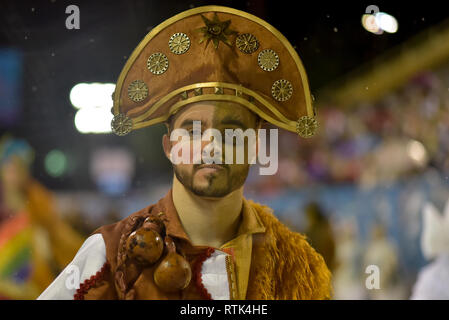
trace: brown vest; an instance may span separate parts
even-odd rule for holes
[[[248,200],[251,205],[256,211],[266,229],[264,233],[253,234],[253,245],[246,299],[251,300],[262,300],[281,299],[285,300],[306,299],[331,299],[331,275],[323,259],[308,243],[303,235],[291,231],[274,216],[270,208]],[[83,293],[81,298],[88,299],[147,299],[151,300],[178,299],[207,299],[204,290],[198,280],[198,274],[194,274],[187,288],[175,293],[164,293],[154,284],[153,273],[157,265],[144,269],[126,260],[125,246],[126,238],[134,230],[137,220],[163,212],[167,215],[166,230],[175,240],[177,249],[184,254],[194,270],[198,260],[204,259],[204,255],[208,247],[202,246],[192,246],[184,232],[179,230],[180,222],[173,204],[170,190],[167,195],[156,203],[131,215],[120,222],[99,228],[95,233],[102,233],[106,246],[107,267],[103,274],[97,274],[98,281],[91,281]]]

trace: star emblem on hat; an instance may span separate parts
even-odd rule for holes
[[[230,23],[231,25],[231,20],[219,21],[217,14],[215,12],[213,19],[211,20],[202,15],[201,16],[206,26],[197,29],[197,31],[202,32],[203,36],[198,43],[201,43],[206,40],[206,48],[211,40],[212,41],[215,49],[217,49],[219,45],[220,41],[224,43],[230,47],[233,46],[228,37],[228,36],[232,35],[237,34],[237,32],[229,29]]]

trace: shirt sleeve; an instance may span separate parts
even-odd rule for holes
[[[38,300],[73,300],[75,294],[81,283],[88,279],[102,268],[106,261],[106,249],[104,240],[101,234],[95,234],[87,238],[73,259],[59,275],[37,299]]]

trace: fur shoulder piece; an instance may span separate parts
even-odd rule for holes
[[[331,281],[331,275],[321,255],[310,246],[304,235],[291,231],[274,216],[271,208],[249,200],[251,206],[256,210],[266,229],[265,233],[253,235],[253,250],[250,276],[247,293],[247,299],[256,299],[269,300],[273,299],[290,300],[303,299],[307,300],[318,299],[330,299],[332,290]]]

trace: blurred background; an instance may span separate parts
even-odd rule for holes
[[[409,299],[415,292],[420,272],[438,259],[439,252],[430,258],[422,251],[423,213],[429,204],[441,217],[449,197],[449,13],[436,2],[414,6],[397,3],[372,2],[344,3],[314,1],[292,10],[292,2],[275,0],[223,1],[92,1],[32,0],[10,1],[1,0],[0,5],[0,144],[1,164],[0,209],[0,298],[35,298],[73,256],[84,239],[99,226],[114,222],[160,199],[171,186],[172,170],[162,151],[161,138],[166,131],[162,125],[138,130],[124,137],[118,137],[110,133],[112,94],[115,82],[128,57],[143,37],[155,26],[179,12],[202,5],[219,4],[246,11],[262,18],[282,32],[297,50],[307,71],[320,125],[317,135],[311,139],[301,139],[295,134],[280,130],[279,170],[275,176],[259,176],[257,166],[252,168],[245,189],[246,197],[271,206],[278,217],[292,229],[306,234],[314,247],[322,254],[334,274],[335,299]],[[74,3],[80,9],[80,29],[66,29],[66,7]],[[381,272],[380,289],[368,289],[366,269],[370,265],[377,265]]]

